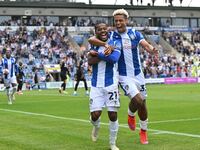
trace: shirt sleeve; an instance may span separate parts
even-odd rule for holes
[[[143,39],[144,41],[144,36],[142,35],[143,34],[138,31],[135,31],[136,37],[138,41],[139,44]]]
[[[99,53],[98,56],[99,58],[107,62],[111,63],[115,64],[114,63],[118,62],[119,59],[121,54],[121,46],[119,42],[116,41],[112,43],[114,47],[114,49],[112,53],[110,55],[106,56],[105,57],[104,53]]]

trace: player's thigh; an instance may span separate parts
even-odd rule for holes
[[[139,91],[136,85],[134,78],[130,78],[125,76],[121,76],[120,75],[119,80],[120,85],[124,92],[126,96],[127,96],[131,99],[136,96],[139,92]]]
[[[146,99],[147,97],[147,93],[145,80],[144,75],[145,74],[141,73],[134,78],[136,79],[134,79],[138,89],[139,90],[141,94],[143,99]]]
[[[89,101],[90,112],[98,111],[102,110],[105,106],[105,99],[104,94],[102,88],[92,87],[91,86],[90,95],[90,103]]]
[[[117,112],[120,106],[120,101],[119,94],[118,85],[111,85],[111,86],[104,88],[104,92],[105,94],[104,96],[106,100],[106,104],[107,110],[113,112]]]

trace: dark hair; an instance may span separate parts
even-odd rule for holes
[[[108,25],[104,22],[97,22],[94,27],[95,27],[95,32],[100,24],[105,24],[106,26]]]

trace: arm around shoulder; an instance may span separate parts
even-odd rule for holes
[[[91,36],[88,40],[89,43],[96,46],[106,46],[106,42],[104,42],[98,39],[94,36],[92,38]]]

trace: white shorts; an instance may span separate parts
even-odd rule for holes
[[[12,77],[8,79],[4,79],[4,83],[5,87],[10,87],[11,84],[14,83],[12,84],[17,84],[16,76]]]
[[[143,99],[146,99],[147,95],[145,83],[145,80],[144,75],[145,74],[141,73],[140,74],[134,77],[135,78],[131,77],[123,76],[119,76],[119,82],[121,87],[124,91],[126,96],[127,96],[131,99],[140,92],[140,95],[141,93]]]
[[[112,111],[117,112],[119,107],[120,107],[120,103],[119,96],[118,86],[116,85],[110,85],[112,86],[104,87],[91,87],[90,94],[90,112],[99,111],[100,109],[100,111],[105,107],[107,107],[107,111]]]

